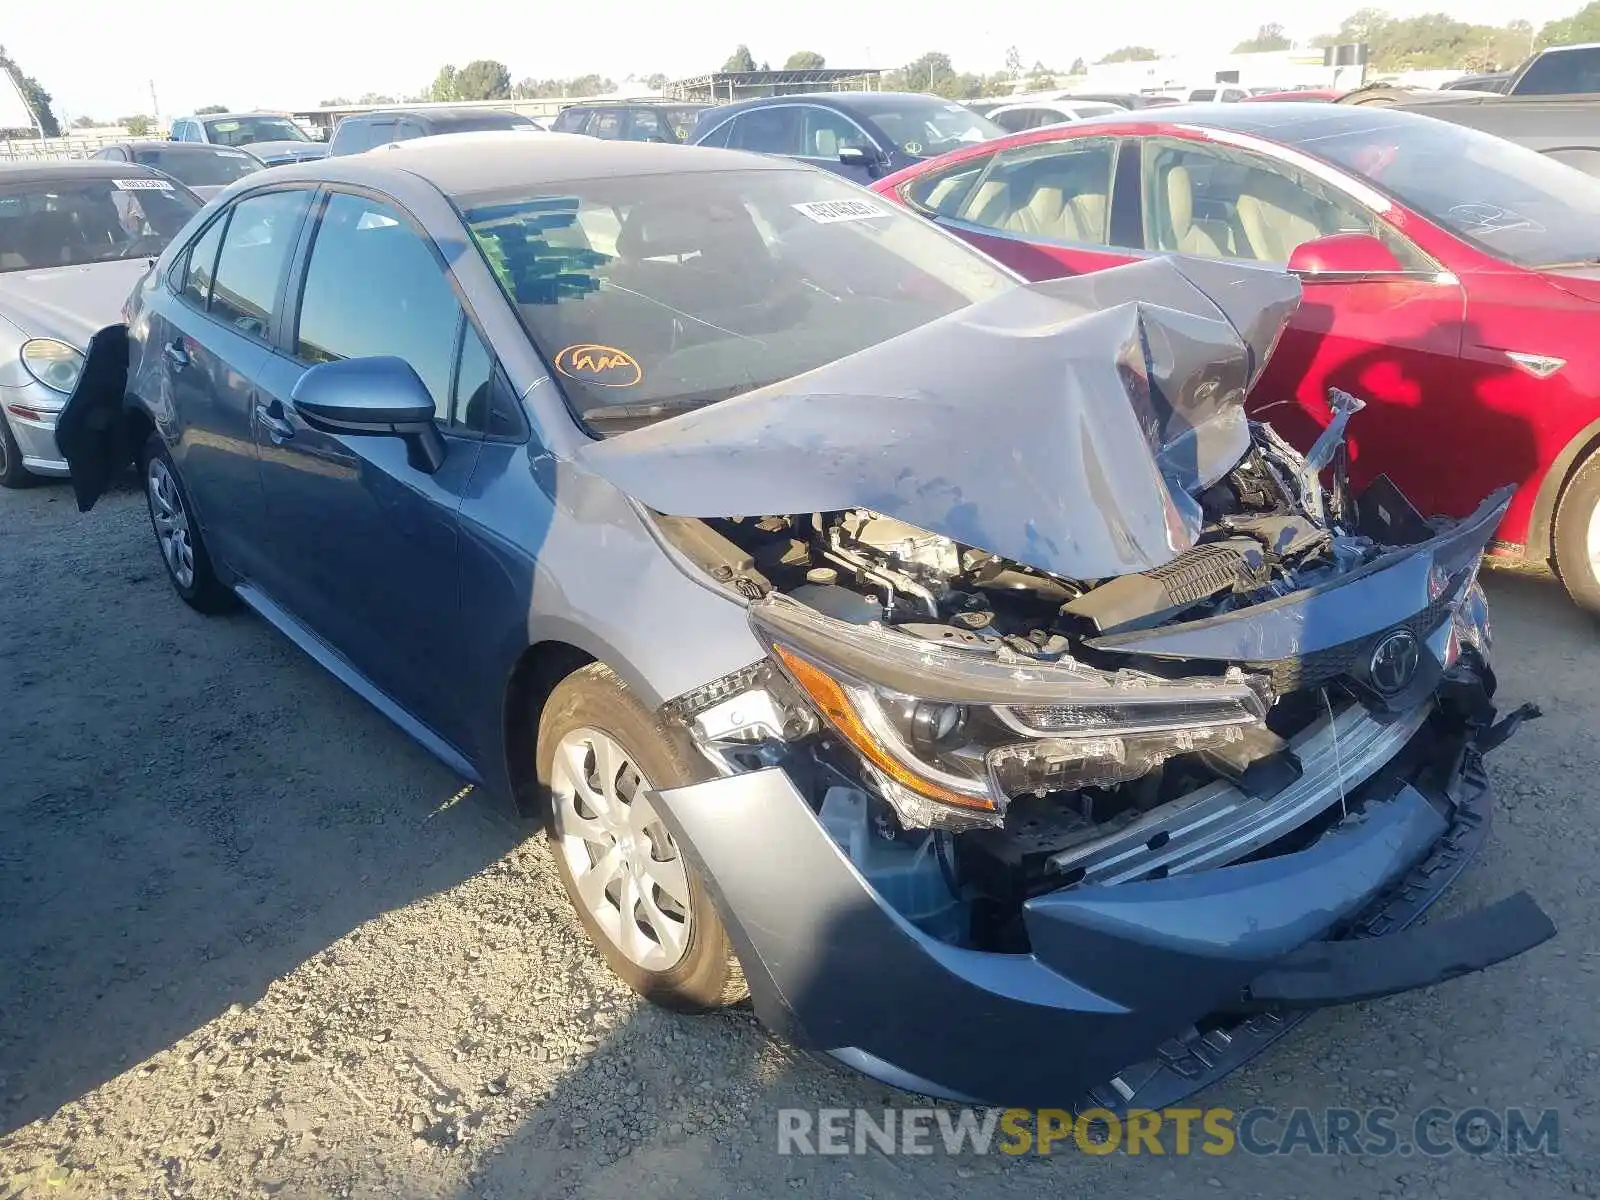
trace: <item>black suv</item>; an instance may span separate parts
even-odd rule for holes
[[[355,154],[389,143],[438,134],[515,129],[539,130],[540,126],[531,118],[507,109],[483,108],[418,108],[414,109],[385,109],[348,115],[337,126],[327,152],[329,156]]]
[[[562,110],[549,127],[555,132],[578,133],[609,140],[678,143],[687,141],[693,130],[698,114],[709,106],[701,104],[679,103],[618,102],[610,103],[597,102],[570,106]]]

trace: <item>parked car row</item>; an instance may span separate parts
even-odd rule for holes
[[[422,136],[243,176],[207,204],[154,168],[105,161],[0,181],[0,264],[28,276],[22,302],[122,270],[120,303],[64,327],[28,326],[0,376],[0,397],[37,417],[86,511],[130,464],[142,479],[156,547],[177,596],[205,614],[245,603],[447,764],[545,826],[567,894],[600,953],[642,996],[699,1012],[749,997],[770,1028],[891,1085],[978,1103],[1158,1109],[1245,1063],[1314,1008],[1416,989],[1509,959],[1553,936],[1554,925],[1528,894],[1414,930],[1482,842],[1492,813],[1483,759],[1534,712],[1498,716],[1481,557],[1514,510],[1519,454],[1502,471],[1466,430],[1503,376],[1559,379],[1570,347],[1511,346],[1477,392],[1451,387],[1476,311],[1477,275],[1505,275],[1575,308],[1583,270],[1540,262],[1588,193],[1515,160],[1480,199],[1432,204],[1426,146],[1396,143],[1421,117],[1302,127],[1272,106],[1108,115],[1009,136],[961,104],[869,92],[761,99],[699,112],[692,146],[509,130]],[[1476,462],[1411,473],[1434,491],[1414,504],[1383,460],[1398,422],[1407,455],[1438,464],[1470,443]],[[1299,449],[1273,427],[1278,413],[1307,421]],[[1483,435],[1515,451],[1512,413]],[[1408,394],[1427,421],[1396,416]]]

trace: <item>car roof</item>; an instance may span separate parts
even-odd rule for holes
[[[927,93],[883,91],[830,91],[826,92],[797,93],[746,99],[725,104],[711,110],[718,113],[729,113],[753,107],[782,103],[802,103],[848,111],[861,104],[881,105],[884,101],[905,100],[932,101],[951,104],[956,103]]]
[[[167,178],[163,173],[145,165],[101,160],[54,160],[50,161],[9,164],[0,164],[0,184],[41,182],[62,179]]]
[[[229,147],[211,143],[181,142],[165,139],[155,139],[151,138],[124,141],[105,144],[101,149],[116,147],[130,149],[135,151],[148,150],[157,150],[182,154],[194,153],[215,155],[221,153],[228,153],[231,157],[233,152],[247,149],[243,147]]]
[[[437,125],[457,124],[481,119],[486,115],[520,117],[531,122],[531,119],[508,108],[482,107],[444,108],[422,108],[397,106],[378,109],[349,115],[344,121],[357,121],[374,118],[390,118],[402,116]]]
[[[1073,126],[1074,130],[1110,126],[1187,126],[1237,133],[1293,143],[1364,129],[1411,128],[1428,118],[1382,106],[1347,106],[1285,102],[1266,102],[1248,104],[1187,104],[1129,111],[1090,118]]]
[[[292,120],[288,113],[260,110],[251,110],[247,111],[234,111],[217,113],[187,114],[174,118],[176,120],[192,120],[204,122],[208,121],[246,117],[273,117]]]
[[[580,100],[563,107],[562,111],[583,108],[637,107],[644,108],[706,108],[714,106],[707,102],[701,101],[660,98],[654,99],[620,100],[604,99],[590,99]]]
[[[424,179],[449,197],[527,186],[538,186],[598,178],[741,170],[801,170],[790,160],[734,151],[671,144],[612,141],[574,134],[546,133],[533,137],[522,131],[508,130],[440,135],[409,140],[361,154],[318,159],[273,169],[274,180],[321,180],[382,185],[408,175]]]

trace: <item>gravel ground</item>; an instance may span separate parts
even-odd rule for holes
[[[59,484],[0,497],[0,965],[0,1196],[744,1196],[1036,1196],[1112,1188],[1164,1196],[1438,1197],[1600,1195],[1595,807],[1599,770],[1596,631],[1546,578],[1498,573],[1490,580],[1505,700],[1537,699],[1547,712],[1490,760],[1502,794],[1495,836],[1443,911],[1465,908],[1531,885],[1562,929],[1557,940],[1507,965],[1424,993],[1320,1015],[1204,1098],[1215,1106],[1393,1106],[1406,1119],[1430,1106],[1557,1109],[1561,1151],[1552,1157],[1082,1156],[791,1157],[776,1153],[776,1109],[916,1103],[770,1041],[746,1012],[693,1020],[638,1004],[587,949],[539,838],[469,790],[255,617],[199,618],[169,594],[137,492],[118,492],[85,517]]]

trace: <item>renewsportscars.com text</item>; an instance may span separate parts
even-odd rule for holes
[[[1431,1107],[1409,1115],[1390,1108],[1275,1109],[1181,1108],[1131,1111],[1120,1116],[1099,1108],[1075,1114],[1066,1110],[935,1108],[778,1110],[777,1151],[784,1155],[928,1154],[1048,1154],[1067,1150],[1099,1155],[1116,1153],[1185,1156],[1195,1154],[1421,1156],[1508,1154],[1559,1155],[1559,1118],[1554,1110]]]

